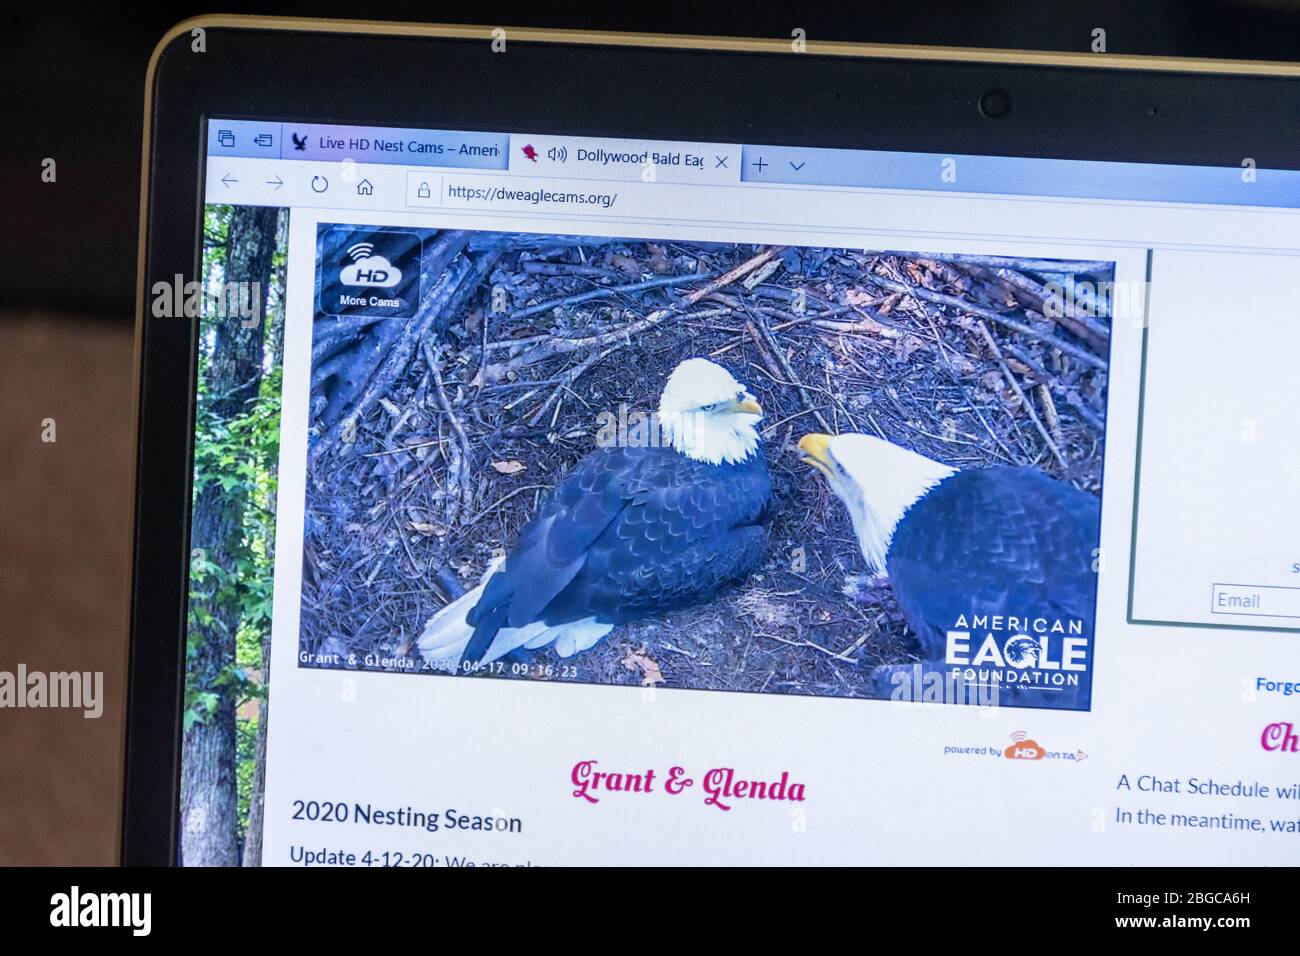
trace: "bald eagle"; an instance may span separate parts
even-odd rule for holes
[[[1030,468],[1001,466],[978,469],[956,469],[879,438],[858,434],[807,434],[798,442],[802,459],[820,471],[849,512],[864,559],[871,571],[887,573],[898,604],[928,660],[947,662],[948,632],[970,630],[973,648],[993,629],[999,645],[987,655],[1013,678],[1038,662],[1041,654],[1059,663],[1065,637],[1076,632],[1087,643],[1094,635],[1096,585],[1094,561],[1099,542],[1100,511],[1098,498]],[[1016,691],[1031,698],[1036,706],[1075,706],[1087,698],[1083,681],[1071,686],[1015,684]]]
[[[490,571],[481,584],[433,616],[417,643],[427,660],[469,671],[474,664],[491,662],[517,649],[550,646],[563,658],[592,647],[616,626],[655,612],[677,609],[708,600],[726,586],[743,580],[760,562],[765,551],[772,483],[756,429],[763,412],[756,400],[727,370],[709,361],[693,357],[676,366],[663,389],[656,420],[620,447],[601,447],[584,457],[554,490],[525,528],[501,568]]]

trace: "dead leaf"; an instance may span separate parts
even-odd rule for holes
[[[629,646],[621,662],[625,668],[631,671],[639,671],[642,676],[641,682],[642,686],[653,686],[657,684],[666,683],[659,664],[648,656],[648,647],[643,643],[638,649],[634,650]]]
[[[661,275],[670,274],[673,270],[673,265],[663,246],[654,243],[650,243],[646,245],[650,254],[649,259],[651,270],[656,274]]]
[[[616,253],[610,253],[607,259],[607,265],[620,271],[632,278],[639,278],[641,274],[641,267],[639,262],[635,259],[627,255]]]
[[[525,471],[527,466],[524,462],[513,460],[507,460],[503,461],[495,461],[490,464],[498,473],[505,475],[513,475]]]
[[[908,334],[896,343],[895,348],[898,359],[905,362],[909,360],[912,354],[919,349],[924,348],[924,342],[916,336]]]
[[[904,296],[900,293],[895,292],[888,295],[878,309],[879,314],[888,316]]]
[[[879,297],[874,296],[860,288],[852,288],[845,291],[845,300],[847,304],[859,307],[871,307],[881,303]]]
[[[933,284],[928,273],[919,263],[912,261],[908,261],[905,267],[906,271],[916,284],[929,289],[933,289]]]

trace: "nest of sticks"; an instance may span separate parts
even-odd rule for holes
[[[318,316],[313,343],[313,402],[305,540],[302,651],[375,659],[377,669],[401,670],[429,616],[477,582],[494,558],[509,550],[545,495],[593,446],[608,417],[653,411],[668,373],[686,357],[703,356],[727,366],[766,409],[761,431],[774,482],[775,507],[766,562],[750,579],[706,605],[627,624],[562,668],[530,668],[535,680],[562,673],[589,682],[870,697],[872,667],[918,661],[920,652],[893,600],[887,580],[868,576],[846,512],[818,475],[797,460],[792,448],[806,431],[863,431],[961,468],[1008,464],[1032,467],[1099,494],[1110,330],[1106,295],[1112,264],[975,256],[445,231],[425,241],[425,293],[416,320],[393,323]],[[551,650],[526,652],[534,663],[560,665]]]

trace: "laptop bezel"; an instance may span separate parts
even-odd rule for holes
[[[142,167],[136,351],[136,455],[122,849],[124,864],[176,863],[197,341],[196,320],[152,317],[146,303],[153,283],[197,276],[201,249],[207,117],[496,131],[527,129],[556,134],[1229,166],[1251,157],[1260,167],[1300,168],[1300,65],[1094,55],[914,48],[810,42],[798,53],[789,41],[609,34],[506,28],[506,51],[493,52],[494,27],[333,22],[216,16],[179,23],[157,46],[148,70]],[[1011,112],[993,120],[980,113],[979,98],[992,89],[1009,93]]]

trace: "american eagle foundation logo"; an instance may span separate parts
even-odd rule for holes
[[[1085,634],[1084,621],[995,615],[962,615],[947,632],[945,663],[969,683],[977,684],[992,683],[1050,690],[1073,691],[1078,689],[1088,669],[1089,637]]]

